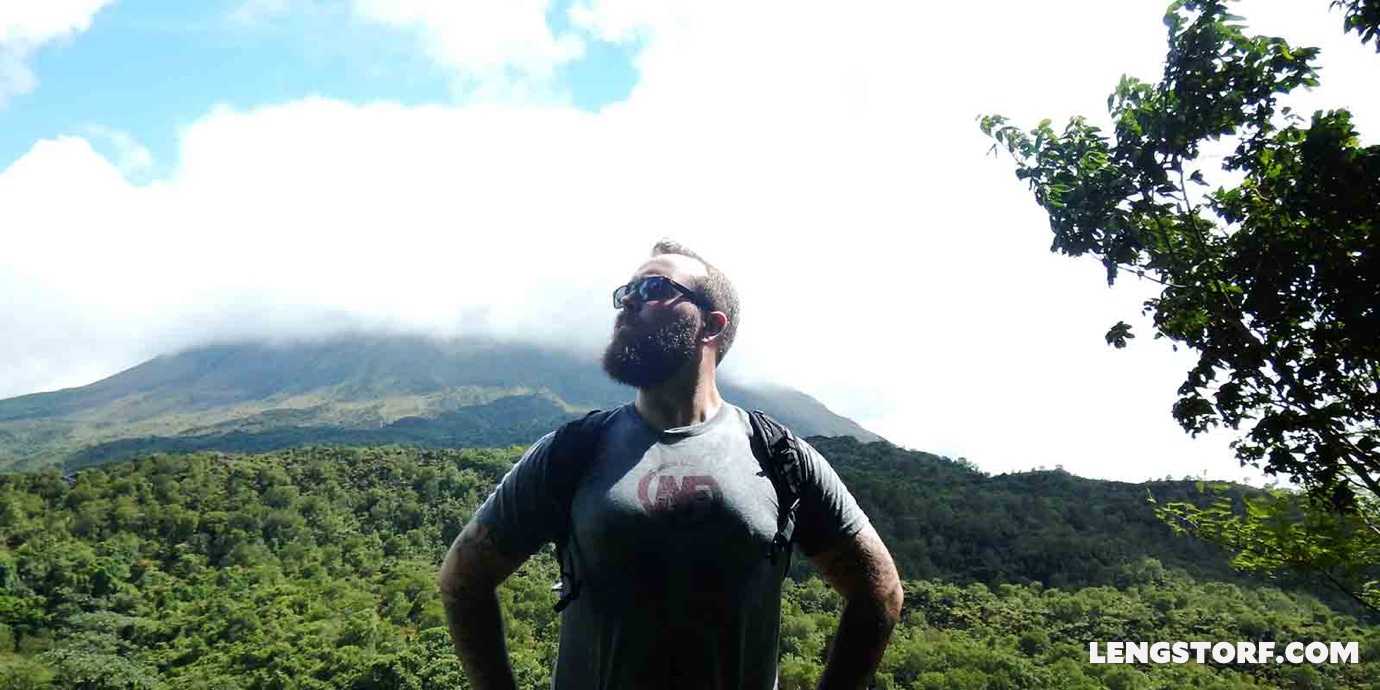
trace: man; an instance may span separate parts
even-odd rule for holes
[[[580,585],[562,615],[559,653],[552,684],[556,690],[771,689],[776,685],[781,585],[789,559],[763,557],[777,530],[777,496],[749,444],[748,414],[720,399],[715,369],[733,342],[739,314],[736,293],[724,275],[688,249],[664,240],[614,297],[620,311],[602,364],[610,376],[637,389],[635,402],[615,410],[603,425],[597,448],[570,498],[561,500],[551,486],[551,433],[532,446],[483,504],[452,545],[441,570],[440,583],[453,641],[472,686],[484,690],[516,687],[504,642],[495,588],[544,543],[560,539]],[[900,583],[889,552],[838,477],[818,453],[805,444],[795,542],[846,602],[819,688],[861,688],[881,658],[903,603]]]

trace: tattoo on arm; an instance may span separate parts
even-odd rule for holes
[[[846,603],[830,650],[829,657],[818,687],[822,690],[863,688],[880,661],[891,636],[892,629],[899,620],[903,597],[900,581],[891,556],[874,529],[869,525],[853,537],[811,559],[826,581],[844,596]]]
[[[500,549],[496,536],[488,527],[471,521],[462,531],[450,548],[440,572],[440,586],[451,637],[466,674],[475,690],[508,690],[517,687],[507,652],[501,613],[495,589],[526,559],[508,554]]]

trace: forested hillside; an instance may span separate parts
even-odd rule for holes
[[[1226,554],[1215,546],[1178,536],[1154,516],[1149,500],[1202,500],[1193,481],[1167,481],[1136,484],[1079,478],[1060,470],[989,476],[965,463],[927,453],[901,449],[886,443],[863,444],[849,438],[813,438],[809,440],[831,461],[893,550],[903,577],[991,583],[1038,583],[1059,587],[1114,583],[1121,565],[1147,555],[1171,567],[1182,567],[1194,576],[1215,579],[1239,578],[1229,565]]]
[[[436,568],[449,542],[520,450],[429,450],[388,448],[301,448],[253,457],[201,454],[157,456],[85,470],[69,478],[55,472],[0,476],[0,688],[467,688],[450,648],[435,584]],[[1097,495],[1094,483],[1058,475],[1038,475],[1055,488],[1033,498],[1019,488],[1028,477],[985,477],[958,463],[875,444],[813,439],[840,469],[895,550],[908,583],[905,616],[878,674],[878,687],[923,688],[1376,687],[1380,632],[1307,596],[1267,587],[1209,581],[1163,565],[1176,543],[1186,565],[1193,561],[1187,542],[1163,541],[1163,559],[1145,558],[1160,542],[1139,541],[1154,530],[1127,516],[1115,494]],[[1087,640],[1357,640],[1363,664],[1341,666],[1096,666],[1087,664]],[[555,563],[543,552],[501,588],[513,658],[523,688],[548,682],[556,629],[551,586]],[[781,687],[807,688],[819,672],[840,602],[807,570],[785,591]],[[1047,544],[1043,561],[1027,545]]]

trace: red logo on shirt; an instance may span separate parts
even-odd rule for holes
[[[717,482],[712,476],[700,475],[687,475],[681,476],[653,471],[646,474],[640,481],[638,487],[638,499],[645,510],[650,513],[673,511],[678,512],[684,511],[697,514],[703,513],[705,508],[722,501],[722,493]]]

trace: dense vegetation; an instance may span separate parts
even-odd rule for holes
[[[1211,545],[1178,537],[1155,517],[1148,500],[1200,500],[1194,481],[1168,481],[1134,484],[1080,478],[1058,469],[988,477],[966,463],[921,452],[903,450],[884,443],[862,444],[850,438],[814,438],[810,440],[835,466],[891,548],[903,577],[989,584],[1038,582],[1055,587],[1113,584],[1121,565],[1148,556],[1200,578],[1231,579],[1239,577],[1230,567],[1223,551]]]
[[[380,688],[467,687],[451,651],[435,586],[435,571],[445,547],[517,454],[517,450],[425,450],[391,447],[355,449],[308,448],[255,456],[208,454],[157,456],[87,470],[67,479],[55,472],[0,476],[0,688]],[[1135,520],[1107,521],[1117,500],[1092,494],[1094,483],[1051,472],[1034,477],[1069,489],[1067,504],[1020,489],[1019,477],[986,478],[959,463],[878,445],[815,438],[851,483],[899,555],[907,582],[907,609],[877,679],[879,687],[932,688],[1373,687],[1380,682],[1380,631],[1330,609],[1310,596],[1265,587],[1203,581],[1151,558],[1135,558],[1130,539],[1143,532]],[[1103,666],[1087,664],[1087,640],[1357,640],[1363,664],[1342,666]],[[525,565],[502,589],[513,661],[524,688],[548,682],[557,622],[551,608],[555,567],[547,552]],[[787,587],[783,611],[782,688],[806,687],[818,675],[840,601],[808,571]],[[1043,566],[1002,540],[1055,546],[1061,537],[1071,541]],[[1086,557],[1081,536],[1097,528],[1130,536]],[[1070,582],[1066,588],[1037,583],[1017,569],[1029,567]],[[924,507],[914,515],[937,526],[912,528],[897,510]],[[1088,525],[1035,529],[1038,519],[1066,524],[1078,518]],[[929,488],[906,484],[922,475],[935,478]],[[961,582],[916,579],[921,572]],[[995,524],[1023,513],[1027,522]]]

